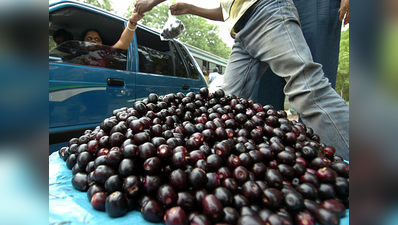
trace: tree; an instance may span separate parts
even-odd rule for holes
[[[112,0],[102,0],[98,1],[100,0],[78,0],[84,3],[90,4],[96,6],[100,8],[102,8],[108,11],[115,13],[115,11],[112,6]],[[100,1],[102,2],[101,4]]]
[[[181,35],[177,38],[181,41],[199,48],[203,50],[214,54],[227,59],[231,53],[231,49],[227,45],[218,35],[220,26],[208,23],[207,19],[200,17],[192,15],[181,15],[176,17],[184,23],[185,29]],[[156,29],[160,31],[162,29],[169,17],[168,13],[169,11],[169,4],[163,3],[155,7],[150,11],[145,13],[145,17],[141,21],[143,25]],[[130,16],[133,8],[134,2],[128,8],[127,12],[123,15],[126,17]]]
[[[341,96],[341,97],[347,101],[349,101],[349,29],[342,31],[340,45],[339,63],[337,76],[336,85],[336,90]]]

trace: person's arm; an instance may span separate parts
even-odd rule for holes
[[[120,38],[115,45],[112,46],[115,48],[121,49],[123,50],[127,50],[134,37],[134,33],[137,26],[137,22],[145,16],[137,13],[136,9],[134,9],[131,17],[130,17],[126,27],[122,33]]]
[[[136,8],[138,13],[141,14],[145,13],[146,12],[150,11],[157,5],[167,0],[137,0],[135,7]]]
[[[344,22],[343,24],[345,25],[349,23],[349,0],[342,0],[341,3],[340,8],[338,12],[340,13],[339,19],[341,20],[339,21],[343,21],[344,18]]]
[[[199,7],[191,4],[185,3],[179,2],[181,3],[177,3],[170,6],[171,14],[174,15],[179,15],[190,14],[202,17],[208,19],[218,21],[224,21],[223,19],[223,15],[221,6],[217,8],[209,9]]]

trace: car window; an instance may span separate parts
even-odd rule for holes
[[[187,65],[190,75],[190,77],[194,79],[198,79],[199,78],[199,74],[197,69],[196,68],[195,64],[194,64],[185,48],[179,43],[177,43],[182,54],[184,59],[186,59],[185,61]]]
[[[163,41],[158,37],[160,36],[155,34],[139,28],[136,32],[137,37],[139,64],[139,72],[156,74],[160,74],[169,76],[184,77],[188,77],[187,71],[181,57],[176,48],[173,42],[169,41]]]
[[[53,49],[49,52],[50,60],[53,61],[63,63],[83,65],[101,67],[122,70],[126,68],[126,53],[127,51],[114,48],[110,46],[104,45],[93,45],[92,43],[72,40],[64,42]]]
[[[91,66],[122,70],[126,70],[127,55],[127,51],[110,47],[117,42],[124,29],[124,21],[117,18],[107,16],[97,12],[71,6],[67,6],[50,12],[49,17],[49,60],[53,62]],[[94,30],[98,31],[104,44],[100,46],[94,46],[90,43],[83,41],[84,35],[88,30]]]

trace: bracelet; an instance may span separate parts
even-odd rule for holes
[[[127,29],[133,32],[136,30],[137,22],[133,21],[132,22],[130,18],[129,21],[129,22],[132,26],[136,26],[133,28],[129,28],[128,23],[127,25]]]
[[[127,25],[127,29],[133,32],[136,30],[136,27],[132,29],[128,27],[130,26]]]

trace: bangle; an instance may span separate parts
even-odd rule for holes
[[[129,23],[133,26],[135,27],[133,28],[129,28],[129,26],[127,23],[127,29],[133,32],[136,30],[137,22],[133,21],[132,22],[130,18],[129,21]]]
[[[130,26],[127,25],[127,29],[130,31],[134,32],[136,29],[136,27],[132,29],[128,27]]]

